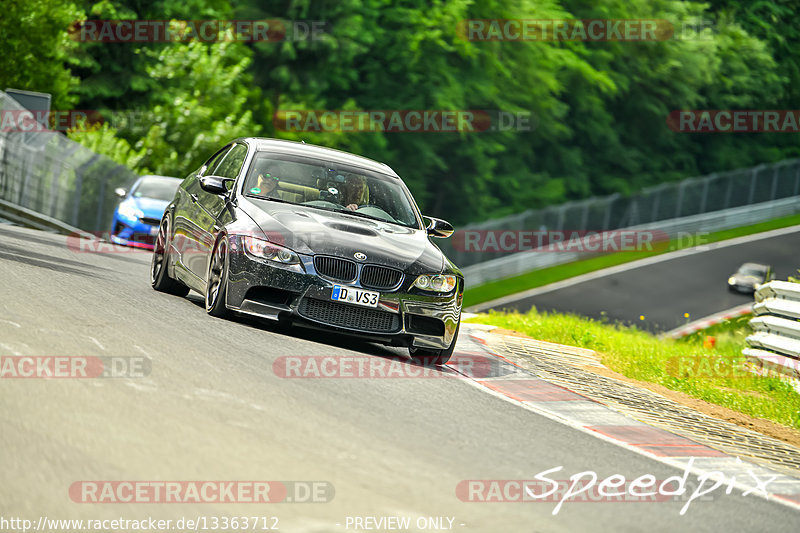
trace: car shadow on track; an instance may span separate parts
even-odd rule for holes
[[[408,354],[407,348],[399,347],[392,347],[368,341],[342,333],[314,329],[242,315],[235,315],[227,319],[247,327],[285,336],[343,349],[363,354],[401,362],[413,366],[423,366],[429,369],[431,365],[414,361]],[[205,312],[204,297],[192,291],[186,298]],[[453,372],[446,367],[438,367],[441,372],[447,374]]]

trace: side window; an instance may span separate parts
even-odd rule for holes
[[[224,157],[229,151],[230,147],[226,146],[209,159],[204,165],[206,168],[202,175],[206,176],[215,174],[216,169]]]
[[[246,146],[241,144],[236,144],[227,154],[215,170],[214,174],[223,177],[236,179],[241,169],[247,154],[248,150]]]

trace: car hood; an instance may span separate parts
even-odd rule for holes
[[[301,254],[315,255],[319,254],[353,258],[355,253],[360,252],[366,255],[365,263],[375,263],[401,269],[408,273],[421,273],[442,272],[445,262],[444,254],[429,239],[425,231],[407,228],[394,224],[296,205],[242,197],[239,207],[252,219],[271,241],[285,246]]]
[[[169,203],[169,201],[143,197],[138,198],[134,198],[133,201],[136,207],[141,210],[145,217],[160,219]]]
[[[732,277],[736,284],[747,286],[755,286],[756,284],[763,283],[763,278],[758,277],[750,275],[734,274]]]

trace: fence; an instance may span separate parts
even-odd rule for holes
[[[704,176],[647,188],[628,198],[618,194],[562,204],[558,206],[530,210],[511,216],[469,225],[458,230],[492,230],[605,231],[633,227],[648,227],[662,229],[664,221],[679,219],[795,197],[800,194],[800,159],[790,159],[777,163]],[[442,242],[441,249],[466,272],[471,265],[486,264],[483,270],[488,276],[476,276],[471,285],[500,277],[491,275],[488,262],[509,256],[501,251],[467,251],[455,249],[452,242]],[[505,271],[501,277],[523,273],[532,269],[524,265],[523,270]]]
[[[752,311],[756,316],[749,322],[755,332],[745,339],[750,347],[743,350],[743,354],[747,357],[752,371],[762,374],[774,374],[791,382],[796,390],[800,391],[800,284],[783,281],[772,281],[761,286],[755,293],[755,303]]]
[[[47,216],[56,220],[87,231],[98,231],[109,230],[112,215],[118,200],[113,192],[115,188],[128,186],[138,177],[131,170],[70,140],[62,134],[54,131],[21,132],[8,128],[0,128],[0,200]],[[0,91],[0,109],[3,113],[23,111],[22,106],[4,92]]]
[[[733,208],[713,212],[629,227],[632,230],[657,230],[672,239],[691,236],[706,232],[711,232],[749,225],[764,221],[800,213],[800,199],[795,196],[753,205]],[[596,257],[597,253],[587,252],[553,252],[532,250],[515,253],[463,268],[468,286],[474,286],[491,281],[508,277],[589,257]]]

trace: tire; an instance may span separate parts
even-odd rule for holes
[[[150,273],[152,287],[157,291],[183,297],[189,293],[189,288],[169,276],[167,266],[169,259],[170,240],[169,237],[169,219],[167,215],[161,221],[152,256]]]
[[[460,328],[460,319],[449,347],[445,349],[432,349],[409,347],[409,352],[410,356],[415,362],[427,365],[443,365],[447,363],[451,357],[457,342],[458,335]]]
[[[219,318],[227,317],[230,313],[225,304],[227,288],[229,262],[228,257],[229,246],[226,238],[222,237],[216,244],[211,255],[209,262],[205,295],[205,308],[209,315]]]

